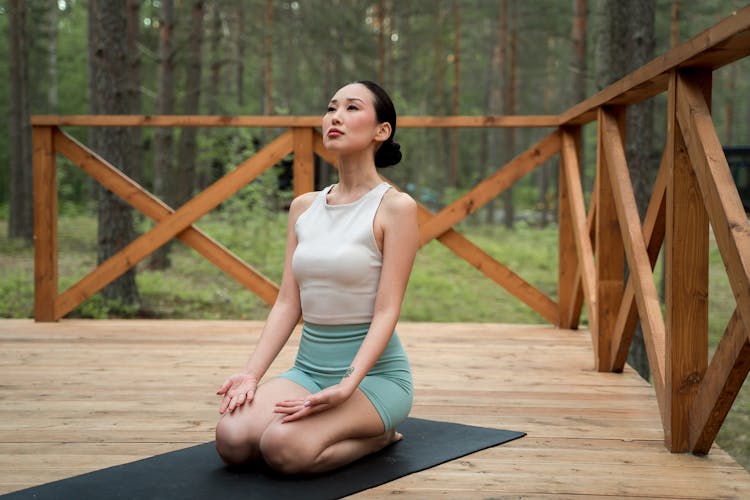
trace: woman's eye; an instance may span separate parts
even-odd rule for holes
[[[332,107],[330,105],[327,109],[327,112],[332,112],[336,110]]]
[[[347,109],[350,110],[357,110],[358,108],[354,105],[349,105]]]

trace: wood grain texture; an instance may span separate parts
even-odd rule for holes
[[[94,179],[145,215],[158,223],[174,213],[173,209],[144,189],[109,163],[68,135],[59,129],[55,131],[54,140],[55,149],[70,160]],[[181,241],[191,247],[209,261],[270,305],[274,304],[278,291],[278,286],[229,250],[193,225],[191,225],[175,236]]]
[[[562,139],[561,163],[564,173],[563,179],[565,183],[569,201],[576,246],[576,250],[584,297],[589,317],[589,323],[592,336],[597,330],[597,296],[596,269],[593,250],[581,182],[578,150],[575,135],[566,129],[562,129],[561,133]]]
[[[665,442],[672,451],[681,452],[690,450],[690,409],[707,366],[708,352],[708,291],[709,223],[700,186],[696,177],[691,156],[687,154],[684,136],[688,129],[683,129],[676,115],[679,101],[684,98],[678,85],[679,73],[673,72],[670,76],[670,90],[668,96],[668,121],[667,153],[670,166],[667,187],[665,266],[666,352],[665,383],[666,389]],[[707,71],[694,75],[692,81],[702,92],[706,102],[710,102],[711,90],[711,72]]]
[[[56,305],[56,316],[62,317],[87,298],[98,291],[169,240],[186,229],[206,213],[214,208],[253,179],[282,159],[292,148],[292,132],[285,132],[260,151],[202,192],[194,197],[173,213],[159,222],[147,232],[137,238],[84,277],[59,296]]]
[[[573,106],[560,115],[560,125],[573,124],[584,124],[595,120],[597,109],[604,105],[627,105],[636,103],[668,90],[669,73],[676,68],[700,67],[716,69],[746,56],[750,54],[750,6],[746,6],[703,32],[677,46],[609,86],[590,98]]]
[[[750,495],[750,475],[715,445],[707,457],[670,453],[664,448],[659,413],[652,388],[627,366],[622,374],[595,372],[588,333],[537,325],[401,323],[397,329],[413,366],[415,385],[415,417],[526,431],[527,437],[420,472],[360,493],[354,498],[446,498],[742,498]],[[57,323],[36,323],[30,320],[0,320],[0,494],[213,440],[219,401],[214,392],[223,379],[242,365],[260,335],[263,322],[245,321],[128,320],[63,320]],[[293,363],[300,334],[297,330],[267,374],[272,377]]]
[[[34,230],[34,316],[39,321],[53,321],[57,319],[55,307],[58,292],[57,227],[58,207],[56,163],[53,140],[54,127],[32,127],[32,154],[34,211],[33,216]]]
[[[294,160],[293,167],[293,184],[295,197],[314,190],[314,137],[312,128],[293,128],[293,138]]]
[[[664,410],[665,356],[665,327],[659,297],[653,277],[651,262],[645,244],[637,206],[625,156],[625,146],[620,119],[617,113],[602,107],[600,114],[600,125],[602,132],[602,153],[606,160],[607,178],[609,182],[609,194],[613,203],[621,236],[617,243],[623,244],[628,260],[630,281],[633,283],[634,293],[644,334],[653,381],[662,414]],[[614,314],[609,318],[611,329],[608,339],[608,355],[603,370],[611,370],[614,366],[615,347],[618,343],[618,313],[624,300],[623,289],[618,287],[618,293],[612,300],[618,300],[617,305],[609,311]],[[622,277],[622,262],[617,259],[616,276]],[[620,248],[614,250],[621,254]]]
[[[605,130],[605,108],[600,108],[598,112],[597,145],[597,175],[599,179],[597,186],[597,208],[595,250],[596,260],[595,264],[597,293],[596,306],[597,330],[593,331],[594,351],[597,361],[597,370],[606,371],[611,364],[611,349],[619,306],[621,302],[624,289],[624,251],[620,225],[616,208],[610,163],[605,151],[605,141],[612,132],[620,137],[624,136],[625,114],[623,108],[613,108],[614,126]]]

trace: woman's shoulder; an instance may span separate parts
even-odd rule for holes
[[[382,205],[386,212],[390,215],[397,217],[407,216],[412,214],[416,214],[417,210],[417,205],[415,200],[408,194],[393,188],[386,191],[382,201]]]
[[[290,205],[289,212],[291,218],[295,219],[309,208],[320,193],[320,191],[312,191],[300,195],[293,199]]]

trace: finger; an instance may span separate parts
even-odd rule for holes
[[[328,407],[324,405],[318,405],[316,406],[304,407],[300,410],[283,418],[282,418],[281,422],[284,423],[292,422],[325,410]]]
[[[231,379],[227,379],[221,386],[218,390],[216,394],[224,394],[231,386]]]
[[[254,397],[254,390],[251,390],[247,392],[246,401],[248,403],[252,402],[252,401]]]
[[[301,407],[304,405],[304,401],[300,400],[285,400],[276,403],[277,408],[278,407],[287,407],[285,408],[294,407]]]
[[[222,400],[222,402],[220,408],[220,414],[224,414],[226,412],[229,405],[230,399],[227,395]]]

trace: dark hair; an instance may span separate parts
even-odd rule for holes
[[[394,141],[394,137],[396,129],[396,113],[395,108],[391,99],[387,92],[380,85],[368,80],[362,80],[354,82],[363,85],[374,95],[374,107],[376,112],[376,116],[379,123],[388,122],[391,127],[391,133],[387,140],[382,143],[375,152],[375,166],[379,168],[383,168],[394,165],[400,162],[402,155],[400,149],[400,144]]]

